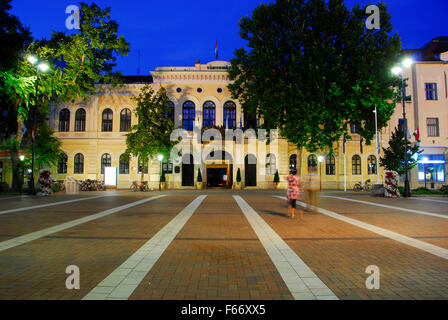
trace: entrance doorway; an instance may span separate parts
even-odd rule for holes
[[[182,186],[194,186],[194,169],[193,156],[190,154],[186,155],[184,155],[182,160]]]
[[[250,154],[245,157],[245,186],[256,186],[257,184],[257,166],[256,161],[257,161],[255,156],[251,154]]]
[[[231,163],[228,165],[206,165],[206,182],[208,188],[226,188],[231,187],[233,179],[232,172],[233,172]]]

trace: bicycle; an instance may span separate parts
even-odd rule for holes
[[[149,191],[148,181],[144,181],[141,183],[136,182],[138,181],[133,181],[133,182],[130,188],[132,192],[142,191],[146,192]]]
[[[362,182],[357,182],[354,186],[353,190],[356,191],[366,191],[368,192],[372,190],[372,186],[371,181],[370,179],[367,179],[364,184],[363,186],[361,183]]]

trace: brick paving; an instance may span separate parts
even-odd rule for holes
[[[261,200],[257,197],[246,197],[246,200],[307,264],[330,289],[341,299],[448,299],[448,261],[417,249],[380,236],[374,233],[323,215],[305,213],[302,221],[298,220],[288,220],[285,215],[287,210],[286,201],[279,199],[269,201]],[[381,290],[366,290],[365,281],[367,277],[365,270],[368,265],[375,265],[380,268],[381,280]],[[322,199],[321,206],[338,213],[345,209],[345,205],[338,205],[329,200]],[[447,236],[448,230],[444,230]]]
[[[248,203],[340,299],[448,299],[448,260],[321,214],[305,214],[303,220],[286,218],[286,201],[271,196],[285,193],[268,191],[247,191],[237,193],[228,191],[168,191],[168,196],[85,223],[28,243],[0,252],[0,299],[81,299],[177,215],[183,209],[200,194],[207,194],[206,198],[133,293],[129,299],[246,299],[253,300],[274,299],[291,300],[292,296],[272,261],[231,195],[238,194]],[[0,241],[113,208],[159,194],[155,192],[147,193],[116,192],[107,194],[112,196],[21,212],[0,215]],[[322,198],[320,206],[346,216],[442,247],[447,248],[448,231],[446,219],[421,215],[329,198]],[[373,198],[363,195],[340,195],[346,197],[448,215],[446,204],[421,200]],[[19,198],[0,200],[0,211],[9,209],[80,198],[102,193],[84,193],[78,196],[57,196],[49,198]],[[67,290],[65,286],[65,267],[73,264],[79,266],[81,273],[81,290]],[[368,290],[365,286],[366,275],[365,268],[369,265],[378,265],[381,273],[381,290]]]

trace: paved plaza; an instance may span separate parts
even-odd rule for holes
[[[305,212],[302,217],[297,213],[295,219],[288,218],[285,191],[229,190],[138,192],[121,191],[82,193],[76,196],[60,195],[45,198],[8,195],[0,195],[0,299],[37,299],[176,300],[180,299],[197,300],[293,300],[448,299],[448,197],[420,197],[392,199],[375,198],[365,193],[322,192],[317,212]],[[68,289],[65,282],[72,273],[65,273],[68,266],[79,267],[80,289]],[[371,275],[365,271],[369,267],[379,271],[379,288],[367,288],[366,281]]]

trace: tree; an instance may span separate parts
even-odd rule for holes
[[[140,158],[142,162],[143,169],[148,160],[158,154],[162,154],[167,160],[171,150],[175,143],[170,140],[171,133],[174,127],[173,121],[167,116],[169,111],[169,100],[165,90],[162,86],[156,93],[151,86],[147,84],[141,90],[140,95],[131,98],[138,103],[134,112],[138,119],[138,123],[131,128],[131,132],[126,135],[126,142],[127,148],[124,155],[129,159],[130,155]],[[142,168],[141,179],[142,183],[144,179],[144,171]]]
[[[202,170],[198,169],[197,182],[203,182],[201,171]]]
[[[248,51],[243,48],[237,49],[229,71],[229,77],[232,82],[228,86],[234,99],[239,99],[245,112],[256,114],[264,119],[263,127],[267,129],[279,128],[281,135],[299,148],[304,147],[310,151],[327,148],[331,150],[338,139],[345,133],[349,133],[348,128],[350,122],[363,124],[360,134],[370,144],[375,133],[375,124],[373,115],[374,105],[378,111],[378,125],[380,129],[386,125],[394,111],[397,93],[393,88],[398,84],[398,80],[390,76],[390,67],[395,63],[400,51],[400,40],[398,35],[388,36],[392,31],[391,17],[383,3],[378,4],[380,11],[380,30],[367,30],[365,22],[367,16],[365,9],[357,5],[350,11],[341,0],[278,0],[274,3],[262,4],[253,11],[252,16],[243,17],[239,23],[241,39],[247,40]]]
[[[241,172],[239,167],[237,171],[236,182],[241,182],[242,178],[241,180]]]
[[[110,8],[102,9],[94,4],[80,3],[80,14],[81,20],[79,33],[68,35],[54,30],[50,40],[34,41],[27,47],[24,54],[19,55],[12,69],[0,70],[0,81],[2,85],[0,89],[1,104],[7,107],[9,120],[14,119],[14,123],[10,126],[12,130],[7,134],[7,138],[17,140],[19,149],[22,145],[24,123],[31,118],[30,105],[34,106],[37,101],[38,113],[44,113],[48,108],[50,101],[69,101],[80,97],[84,99],[98,91],[97,83],[116,85],[121,83],[121,73],[113,71],[117,57],[127,55],[129,51],[129,45],[122,36],[118,36],[118,24],[110,18]],[[39,78],[38,96],[35,98],[35,68],[25,59],[28,54],[37,55],[42,60],[51,64],[50,70]],[[17,166],[18,156],[18,149],[11,154],[11,159],[13,168]],[[18,176],[13,174],[13,186]]]
[[[37,168],[37,172],[44,167],[49,167],[56,166],[58,162],[61,152],[62,154],[61,146],[62,144],[60,140],[53,135],[53,131],[44,120],[39,126],[36,132],[35,151],[35,164]],[[30,145],[27,152],[32,153],[32,146]]]
[[[380,157],[380,165],[384,167],[388,170],[396,171],[397,173],[401,175],[405,174],[405,142],[403,129],[399,125],[392,134],[392,136],[389,142],[389,148],[383,148],[384,157]],[[407,144],[407,153],[408,169],[410,170],[416,166],[417,162],[414,158],[415,154],[419,155],[422,151],[417,144],[413,145],[408,139]]]

